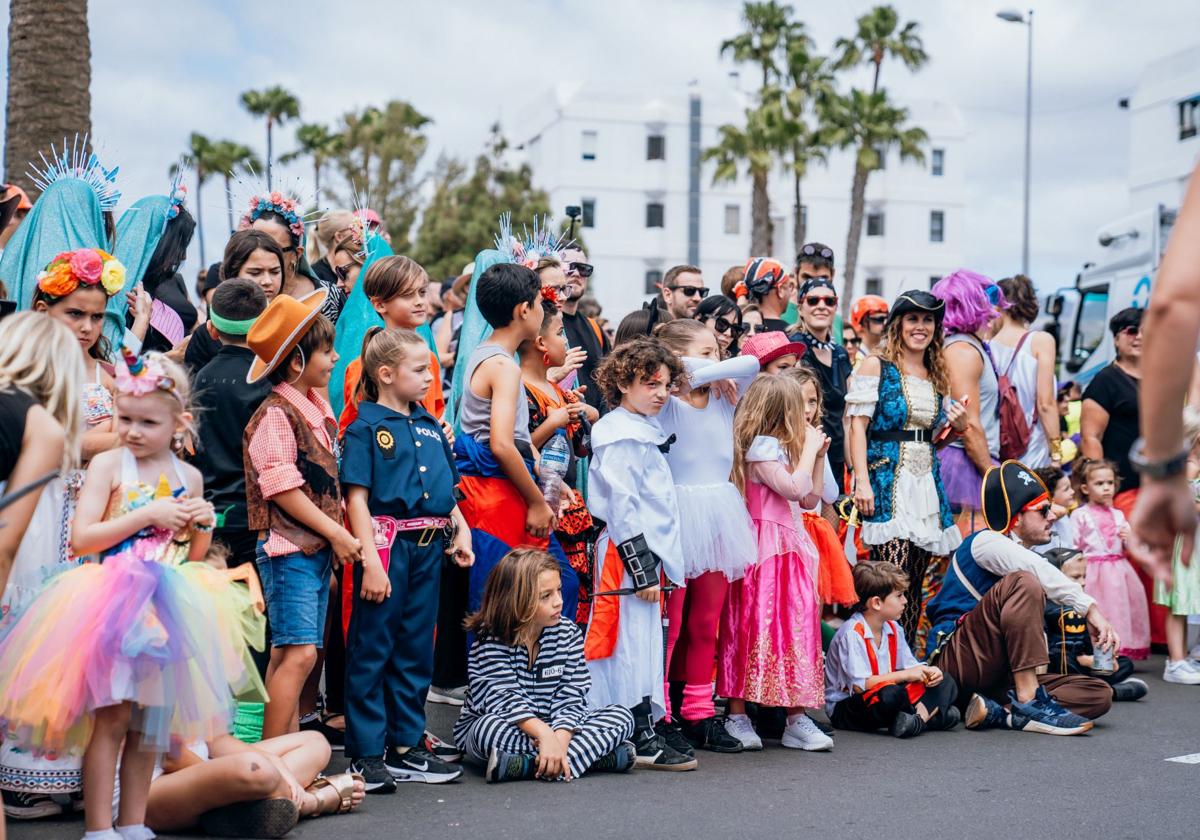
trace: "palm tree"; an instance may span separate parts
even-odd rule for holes
[[[703,160],[716,162],[713,184],[736,181],[740,167],[743,163],[752,183],[752,202],[751,255],[765,255],[771,252],[773,233],[767,184],[771,168],[775,165],[777,149],[786,130],[779,94],[769,90],[767,101],[757,109],[746,109],[746,126],[723,125],[719,129],[720,138],[716,146],[704,151]]]
[[[839,38],[835,43],[835,49],[839,54],[836,64],[837,69],[845,69],[861,64],[872,64],[874,69],[872,93],[878,92],[881,67],[887,57],[899,58],[912,72],[919,69],[929,60],[918,31],[919,25],[914,21],[906,22],[898,32],[899,16],[893,7],[886,5],[874,8],[857,19],[857,33],[851,38]]]
[[[215,145],[210,139],[197,132],[190,134],[187,158],[195,171],[196,183],[195,200],[193,204],[197,225],[197,237],[199,244],[201,265],[206,266],[204,232],[202,216],[203,205],[202,200],[202,186],[218,170],[216,165],[221,161],[214,159]],[[172,178],[179,172],[179,164],[174,164],[169,171]]]
[[[268,189],[272,189],[273,134],[272,129],[275,124],[281,125],[288,120],[298,118],[300,113],[300,103],[296,96],[278,85],[259,91],[251,90],[241,93],[241,103],[250,114],[266,118],[267,138],[266,168]]]
[[[928,138],[922,129],[907,125],[908,110],[889,103],[885,89],[871,94],[853,88],[847,96],[833,96],[827,102],[824,111],[828,127],[826,139],[832,147],[855,150],[855,167],[851,192],[850,221],[844,270],[844,286],[841,309],[843,318],[848,318],[853,291],[854,276],[862,230],[865,192],[870,172],[881,167],[880,154],[894,146],[898,148],[901,161],[924,162],[923,146]]]
[[[720,48],[720,55],[730,53],[736,63],[758,63],[762,76],[760,91],[765,91],[778,76],[778,64],[782,57],[782,50],[790,29],[795,25],[791,20],[793,9],[788,5],[781,5],[773,0],[764,2],[748,2],[744,4],[742,17],[745,30],[734,37],[723,41]]]
[[[296,140],[299,148],[280,157],[280,163],[286,164],[305,156],[312,157],[314,169],[314,183],[315,195],[319,205],[321,198],[321,174],[326,164],[342,147],[343,139],[341,134],[332,132],[325,124],[315,123],[311,124],[301,124],[296,131]]]
[[[229,140],[222,140],[213,144],[209,160],[211,172],[221,174],[224,180],[228,227],[231,234],[235,229],[234,215],[232,203],[231,185],[232,177],[238,172],[251,172],[261,170],[262,166],[255,153],[248,146]]]
[[[26,173],[27,166],[52,142],[58,146],[78,135],[81,139],[91,132],[90,108],[91,60],[87,0],[10,0],[7,57],[8,80],[5,136],[5,157],[8,180],[20,186],[35,200],[39,192]]]
[[[786,46],[785,80],[789,87],[784,98],[788,119],[785,125],[790,139],[787,166],[793,178],[794,205],[793,236],[795,251],[799,252],[806,240],[806,222],[802,209],[802,181],[812,163],[827,161],[828,144],[824,142],[824,133],[819,119],[828,100],[836,94],[834,77],[827,58],[813,54],[811,41],[800,23],[793,30]]]

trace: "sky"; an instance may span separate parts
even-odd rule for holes
[[[107,165],[121,165],[122,208],[144,194],[166,192],[168,168],[184,150],[191,132],[244,142],[264,153],[265,129],[238,104],[241,91],[281,84],[301,99],[303,121],[334,123],[343,112],[402,98],[430,117],[428,167],[442,152],[468,159],[480,152],[490,124],[498,118],[513,136],[524,105],[559,81],[587,80],[652,85],[723,85],[733,64],[719,57],[719,43],[739,31],[740,2],[733,0],[455,0],[449,3],[371,0],[165,3],[160,0],[91,0],[92,128]],[[1116,103],[1132,91],[1145,64],[1200,42],[1194,0],[1163,0],[1135,5],[1121,0],[1045,0],[1035,5],[1034,54],[1031,274],[1043,290],[1069,282],[1093,246],[1096,228],[1131,211],[1128,198],[1128,115]],[[930,63],[915,75],[896,62],[885,65],[882,81],[901,105],[906,96],[950,101],[961,110],[967,127],[967,231],[964,249],[967,265],[995,276],[1009,275],[1020,260],[1026,29],[994,17],[1006,0],[897,0],[901,19],[918,21]],[[829,51],[836,37],[854,33],[854,19],[874,5],[866,0],[810,0],[793,4],[821,51]],[[210,226],[206,258],[217,259],[224,240],[224,198],[216,181],[207,186],[201,205]],[[276,153],[293,148],[292,127],[276,131]],[[311,167],[299,163],[291,172],[308,179]],[[0,23],[7,32],[8,10],[2,5]],[[189,265],[200,265],[194,244]]]

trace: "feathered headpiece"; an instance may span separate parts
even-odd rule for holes
[[[550,216],[534,217],[532,230],[523,226],[521,238],[517,238],[513,231],[511,213],[506,212],[500,216],[500,230],[495,239],[496,250],[510,262],[523,265],[530,268],[536,268],[538,261],[544,258],[557,258],[559,253],[573,244],[552,229]]]
[[[317,215],[318,211],[304,212],[303,205],[316,203],[316,196],[311,194],[304,188],[300,179],[295,177],[287,186],[269,190],[254,171],[250,170],[246,178],[235,178],[230,193],[232,203],[242,205],[246,210],[239,223],[239,229],[247,229],[259,218],[266,213],[275,212],[285,219],[288,228],[294,238],[301,243],[305,240],[306,223],[309,218]]]
[[[182,403],[176,382],[155,359],[135,355],[128,347],[122,346],[120,358],[116,367],[115,385],[119,394],[139,396],[161,391],[170,394]]]
[[[37,277],[37,285],[40,290],[53,298],[60,299],[72,294],[80,285],[99,286],[110,299],[123,289],[126,275],[124,265],[111,254],[97,248],[81,248],[58,254]]]
[[[28,174],[41,191],[45,191],[52,183],[67,178],[74,178],[82,180],[89,184],[95,193],[102,211],[114,211],[121,196],[115,182],[120,167],[108,169],[103,166],[95,152],[87,152],[88,134],[81,138],[77,133],[69,148],[64,137],[61,153],[52,144],[50,160],[40,153],[42,167],[32,164]]]

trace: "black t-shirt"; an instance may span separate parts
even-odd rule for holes
[[[582,348],[587,351],[587,356],[577,374],[577,386],[586,385],[584,395],[587,403],[602,413],[607,409],[594,380],[594,372],[600,361],[610,349],[607,337],[600,329],[600,338],[597,337],[597,331],[587,317],[578,313],[570,314],[563,312],[562,317],[569,346]]]
[[[796,331],[796,325],[788,323],[782,319],[768,318],[763,318],[763,331],[774,331],[783,332],[789,334]]]
[[[843,419],[848,378],[852,369],[848,353],[844,346],[836,345],[832,348],[830,366],[822,364],[811,348],[804,353],[800,362],[815,372],[820,382],[822,392],[823,414],[822,427],[831,442],[827,456],[840,491],[844,483],[845,451]],[[800,335],[795,340],[804,341]]]
[[[0,391],[0,481],[7,481],[20,457],[27,415],[36,402],[30,395],[19,389]]]
[[[1083,399],[1094,401],[1109,414],[1109,421],[1101,438],[1101,444],[1105,458],[1117,464],[1120,491],[1135,489],[1140,486],[1140,477],[1130,464],[1129,453],[1139,434],[1139,409],[1138,405],[1139,381],[1126,373],[1113,363],[1099,371],[1083,393]]]
[[[212,337],[206,325],[202,325],[192,333],[184,354],[184,363],[188,370],[193,374],[206,366],[218,353],[222,345],[220,341]]]

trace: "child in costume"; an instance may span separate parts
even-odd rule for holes
[[[584,659],[582,633],[564,613],[558,560],[541,550],[517,549],[506,555],[489,574],[480,610],[468,619],[468,629],[477,635],[469,659],[470,684],[467,700],[454,728],[455,738],[473,758],[487,763],[486,778],[489,783],[537,778],[569,781],[591,771],[626,772],[634,766],[635,750],[629,740],[635,724],[628,709],[620,705],[589,708],[590,675]]]
[[[144,826],[146,800],[156,755],[167,750],[172,736],[189,742],[213,737],[227,730],[231,705],[230,686],[240,687],[251,679],[227,633],[213,633],[221,620],[212,598],[177,565],[185,560],[202,560],[209,545],[214,516],[211,505],[204,500],[201,474],[172,454],[190,423],[186,376],[178,366],[156,355],[143,360],[127,354],[115,378],[121,447],[96,455],[88,469],[74,522],[73,540],[76,554],[102,553],[102,562],[84,564],[53,578],[0,644],[0,715],[7,723],[9,738],[47,751],[84,752],[85,807],[88,836],[110,840],[153,837]],[[113,830],[113,788],[118,755],[125,781],[118,812],[119,834]]]
[[[820,502],[812,507],[802,509],[803,523],[819,554],[818,595],[821,603],[827,607],[835,605],[852,606],[860,600],[856,592],[851,568],[846,558],[843,543],[828,520],[820,514],[821,503],[831,505],[838,499],[838,486],[825,450],[818,456],[822,473],[822,494]],[[810,367],[798,366],[785,371],[784,375],[794,378],[801,384],[805,402],[805,421],[810,428],[820,428],[823,410],[823,403],[819,377]]]
[[[962,718],[954,703],[957,696],[956,682],[937,668],[916,661],[899,622],[907,600],[908,576],[892,563],[867,561],[854,566],[853,579],[859,599],[858,609],[838,630],[830,644],[825,663],[827,713],[835,728],[870,732],[886,728],[896,738],[911,738],[927,730],[952,730]]]
[[[662,590],[665,581],[677,587],[685,581],[676,490],[665,455],[673,442],[656,419],[684,371],[677,357],[654,338],[635,338],[617,346],[596,368],[595,377],[611,410],[593,428],[593,455],[589,468],[589,508],[608,525],[597,540],[593,603],[584,650],[592,679],[591,706],[620,705],[633,710],[638,767],[666,770],[692,770],[698,765],[695,758],[672,747],[654,727],[665,714],[664,681],[665,642],[662,623]]]
[[[1055,548],[1075,548],[1075,534],[1070,515],[1075,507],[1076,500],[1074,488],[1071,479],[1061,467],[1047,466],[1033,470],[1049,490],[1052,509],[1056,517],[1051,526],[1050,540],[1046,545],[1032,547],[1036,552],[1044,554]]]
[[[738,406],[734,423],[733,482],[744,494],[756,534],[759,562],[729,588],[720,630],[718,693],[729,698],[729,730],[748,749],[762,749],[762,743],[746,713],[746,702],[789,709],[782,740],[784,747],[814,751],[832,749],[833,743],[805,713],[805,709],[824,704],[824,675],[817,582],[818,554],[805,529],[798,525],[799,515],[794,502],[810,508],[820,500],[824,476],[819,457],[828,441],[821,429],[806,428],[803,392],[800,383],[789,377],[763,375],[752,384]]]
[[[1200,554],[1194,547],[1190,563],[1185,565],[1181,540],[1174,548],[1172,566],[1172,581],[1170,586],[1156,579],[1153,595],[1155,603],[1166,607],[1169,612],[1165,625],[1168,648],[1168,660],[1164,668],[1164,681],[1188,684],[1200,684],[1200,663],[1190,656],[1187,647],[1187,616],[1200,614]],[[1184,421],[1185,440],[1189,443],[1188,475],[1198,513],[1200,513],[1200,412],[1192,406],[1185,410]]]
[[[1112,504],[1116,485],[1116,467],[1111,461],[1079,459],[1072,470],[1072,481],[1082,505],[1070,516],[1075,532],[1075,547],[1084,553],[1087,564],[1085,592],[1094,598],[1120,638],[1121,648],[1118,653],[1136,660],[1148,658],[1150,642],[1149,611],[1145,592],[1127,556],[1138,558],[1141,554],[1124,514]]]
[[[425,701],[433,671],[434,635],[442,564],[448,554],[461,567],[471,566],[470,533],[454,498],[457,476],[450,447],[442,435],[439,421],[419,405],[432,380],[428,347],[413,330],[371,328],[364,339],[357,418],[346,431],[341,472],[351,530],[364,546],[362,563],[354,566],[355,599],[347,637],[345,750],[353,771],[363,774],[369,793],[392,793],[398,781],[445,783],[461,776],[461,769],[440,759],[424,747]]]
[[[568,351],[563,319],[553,287],[542,287],[543,324],[537,337],[524,343],[518,348],[524,393],[529,410],[531,443],[540,448],[555,434],[561,431],[570,442],[571,454],[564,480],[575,496],[557,518],[554,532],[572,568],[580,578],[578,607],[571,618],[585,627],[590,606],[587,584],[591,573],[590,544],[593,538],[594,523],[575,481],[578,459],[590,456],[590,427],[599,417],[599,412],[585,401],[581,390],[564,390],[547,376],[550,368],[560,368],[566,364]]]
[[[247,343],[256,356],[246,377],[251,384],[267,377],[274,387],[255,412],[244,434],[248,523],[251,529],[268,532],[258,547],[256,562],[266,600],[273,641],[267,680],[271,698],[264,713],[263,738],[275,737],[292,730],[297,722],[300,693],[324,644],[331,566],[361,559],[361,543],[342,526],[342,500],[338,478],[336,421],[320,390],[327,388],[335,360],[333,326],[318,312],[325,295],[323,289],[298,300],[285,294],[274,298],[247,333]]]
[[[759,372],[759,360],[750,354],[720,361],[720,350],[713,331],[695,319],[677,319],[657,327],[654,336],[679,357],[687,373],[658,417],[665,434],[676,439],[665,456],[675,485],[686,586],[669,594],[668,678],[670,685],[670,716],[658,726],[660,732],[678,751],[698,747],[718,752],[740,752],[743,744],[725,731],[724,722],[717,719],[713,701],[712,680],[720,616],[729,582],[740,579],[757,561],[750,519],[738,491],[728,479],[733,460],[733,421],[736,398],[714,392],[713,382],[730,379],[738,391],[743,391]]]

